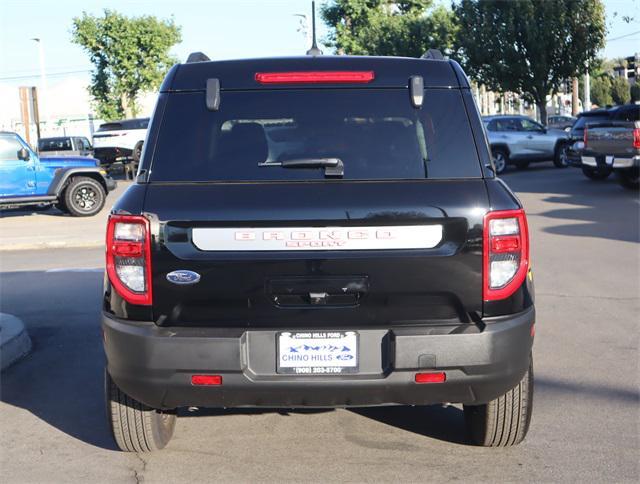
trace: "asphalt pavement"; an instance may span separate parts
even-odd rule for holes
[[[575,169],[558,170],[545,162],[526,171],[511,171],[502,178],[518,193],[528,212],[537,300],[534,413],[529,437],[518,448],[486,449],[465,445],[462,412],[457,406],[406,407],[317,411],[244,410],[240,411],[204,410],[179,415],[174,438],[165,450],[152,454],[135,455],[117,451],[107,430],[103,401],[103,357],[99,327],[103,256],[102,248],[50,249],[0,252],[0,310],[22,318],[33,340],[33,352],[0,376],[0,466],[3,482],[302,482],[381,482],[454,481],[477,482],[638,482],[640,478],[639,316],[640,312],[640,203],[638,195],[622,189],[613,181],[591,182]]]

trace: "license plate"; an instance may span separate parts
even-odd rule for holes
[[[278,333],[277,364],[277,372],[291,374],[335,374],[354,373],[358,371],[358,333],[353,331],[310,331],[308,332],[286,332]]]

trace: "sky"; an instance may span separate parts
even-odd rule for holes
[[[308,47],[307,38],[299,31],[300,21],[296,14],[311,14],[311,0],[112,0],[108,1],[82,0],[0,0],[0,112],[8,96],[17,97],[15,87],[22,85],[39,85],[38,45],[32,38],[40,38],[44,49],[45,67],[50,91],[70,92],[71,88],[63,89],[59,85],[80,86],[88,84],[91,66],[87,54],[78,46],[72,43],[70,34],[72,18],[84,12],[100,15],[105,7],[131,16],[149,14],[162,18],[173,18],[182,28],[182,42],[171,50],[183,62],[191,51],[203,51],[212,59],[242,58],[304,54]],[[607,57],[625,57],[640,51],[640,0],[605,0],[609,40],[603,54]],[[328,32],[318,17],[318,33],[319,41]],[[633,23],[624,23],[622,15],[636,16]],[[435,0],[439,3],[449,4],[449,0]],[[327,54],[331,50],[321,46]],[[317,0],[318,6],[326,0]],[[65,101],[57,96],[59,104]]]

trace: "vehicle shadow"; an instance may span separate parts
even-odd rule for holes
[[[591,237],[630,242],[640,242],[640,200],[637,192],[626,190],[619,186],[612,175],[609,180],[595,181],[587,179],[580,170],[573,168],[558,170],[550,176],[541,169],[531,168],[523,171],[510,172],[501,177],[513,191],[521,197],[526,209],[532,214],[552,220],[554,223],[541,229],[545,233],[577,237]],[[527,201],[525,197],[527,193],[543,194],[542,204],[538,203],[532,207],[527,206]],[[545,204],[562,204],[564,207],[545,210]]]
[[[431,405],[427,406],[405,406],[375,407],[351,409],[351,411],[361,416],[366,417],[391,426],[426,437],[446,442],[464,445],[470,445],[467,438],[463,412],[458,406],[448,405]]]
[[[52,206],[34,207],[22,207],[0,210],[0,218],[22,217],[36,215],[43,215],[57,217],[69,217],[70,215],[57,209]]]

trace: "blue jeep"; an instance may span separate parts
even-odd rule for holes
[[[107,193],[116,187],[116,182],[107,175],[106,171],[100,168],[97,160],[85,157],[39,157],[20,136],[11,132],[0,132],[0,209],[31,205],[47,206],[52,205],[74,216],[92,216],[99,212],[104,205]]]

